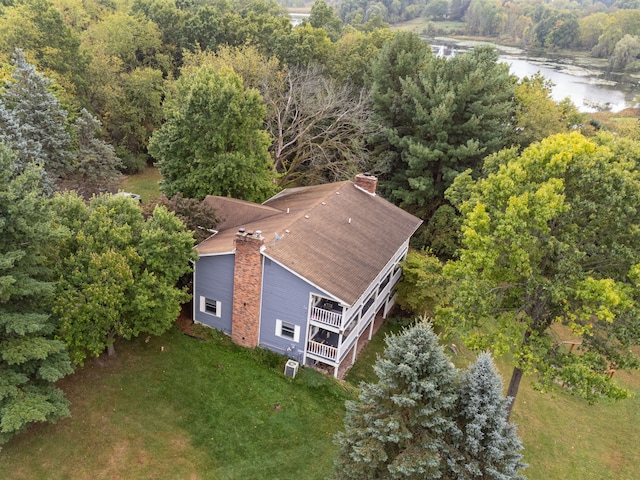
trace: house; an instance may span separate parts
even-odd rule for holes
[[[194,321],[227,332],[237,344],[252,348],[260,346],[293,358],[305,365],[316,366],[341,378],[355,361],[359,348],[371,338],[375,318],[385,318],[395,302],[394,287],[401,275],[400,264],[407,252],[410,239],[422,221],[375,194],[377,178],[368,174],[358,174],[354,180],[314,186],[286,189],[261,204],[223,197],[207,197],[206,201],[215,207],[221,222],[216,233],[196,247],[199,254],[194,270]]]

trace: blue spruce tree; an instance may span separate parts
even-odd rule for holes
[[[450,474],[447,479],[518,480],[526,478],[518,472],[527,467],[522,461],[522,444],[516,433],[515,426],[507,421],[507,414],[509,399],[503,396],[502,380],[494,365],[490,354],[484,353],[461,375],[457,403],[455,408],[459,430],[449,452],[452,456],[448,459]]]
[[[438,339],[429,323],[420,323],[398,335],[386,338],[387,346],[383,356],[376,361],[375,370],[379,380],[376,384],[363,384],[359,400],[355,402],[347,402],[347,412],[345,418],[345,431],[337,435],[336,442],[340,448],[335,464],[335,479],[429,479],[441,478],[446,468],[447,440],[456,434],[456,426],[451,414],[456,403],[456,371],[438,343]]]
[[[71,151],[72,147],[71,137],[67,129],[67,113],[53,94],[48,91],[51,81],[35,71],[35,67],[27,62],[21,50],[17,49],[13,60],[14,72],[0,95],[0,140],[10,147],[16,154],[15,162],[18,172],[24,171],[27,165],[32,163],[42,165],[50,182],[55,183],[69,171],[72,161]]]

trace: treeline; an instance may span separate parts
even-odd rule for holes
[[[396,23],[419,17],[431,18],[435,23],[424,33],[431,34],[439,31],[437,22],[444,20],[462,21],[465,25],[454,33],[496,38],[500,42],[527,48],[540,48],[550,51],[565,49],[587,52],[594,57],[609,59],[610,67],[615,70],[633,72],[640,70],[640,3],[635,0],[624,0],[599,2],[591,1],[557,2],[550,3],[537,0],[518,0],[506,2],[494,0],[422,0],[414,1],[384,0],[376,2],[365,0],[344,0],[340,5],[340,17],[347,23],[357,23],[377,17],[384,22]]]
[[[170,210],[177,212],[196,234],[215,215],[199,208],[197,200],[214,193],[260,202],[282,188],[347,179],[366,170],[379,176],[379,193],[425,221],[414,243],[447,259],[460,257],[461,233],[471,233],[470,225],[460,230],[465,198],[470,198],[462,183],[451,193],[452,184],[484,177],[548,136],[576,131],[592,136],[596,131],[569,101],[557,103],[551,100],[549,83],[539,75],[519,81],[491,48],[483,47],[451,59],[437,58],[423,40],[414,34],[390,32],[377,14],[345,26],[333,9],[320,0],[313,5],[308,22],[293,29],[287,12],[273,2],[138,0],[128,3],[29,0],[3,4],[0,19],[0,56],[3,85],[0,94],[0,182],[0,333],[1,369],[9,374],[0,392],[0,442],[32,422],[55,419],[66,412],[66,404],[52,384],[85,358],[113,345],[114,338],[161,332],[169,326],[186,295],[177,280],[188,271],[194,237]],[[104,194],[116,188],[119,171],[135,172],[153,161],[161,169],[164,204],[144,213],[133,200]],[[633,157],[640,149],[631,141],[613,147]],[[638,139],[638,129],[631,127],[626,136]],[[511,268],[498,267],[494,281]],[[552,238],[542,251],[558,247]],[[593,256],[576,252],[576,261]],[[536,217],[533,230],[546,223]]]

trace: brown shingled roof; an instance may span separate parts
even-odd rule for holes
[[[224,201],[226,221],[218,226],[219,232],[196,247],[200,255],[231,252],[237,228],[241,226],[250,231],[260,230],[265,238],[265,255],[295,272],[317,286],[349,304],[353,304],[364,292],[400,247],[417,229],[422,221],[378,196],[368,194],[349,181],[285,190],[261,205],[244,202],[236,203]],[[230,221],[231,218],[241,218],[248,221]],[[238,207],[238,215],[233,211],[233,207]]]

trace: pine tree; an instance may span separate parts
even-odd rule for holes
[[[347,411],[345,419],[345,431],[336,435],[336,443],[341,447],[335,463],[335,479],[371,479],[375,478],[414,479],[440,478],[445,467],[447,439],[456,434],[456,427],[450,413],[455,405],[456,397],[456,371],[443,351],[429,323],[420,323],[398,335],[386,338],[387,346],[383,356],[378,359],[374,368],[379,380],[376,384],[363,384],[358,402],[347,402]]]
[[[21,50],[17,49],[13,59],[14,71],[10,80],[2,91],[0,98],[0,139],[16,152],[16,164],[19,172],[23,171],[30,162],[42,165],[50,181],[55,182],[66,174],[70,167],[71,157],[71,138],[67,130],[67,113],[53,94],[48,91],[51,84],[50,80],[35,71],[35,67],[27,62]]]
[[[105,190],[113,189],[120,177],[119,171],[122,166],[122,162],[117,156],[113,147],[96,137],[102,124],[96,117],[83,108],[73,126],[78,149],[74,152],[75,160],[74,172],[68,175],[65,181],[65,186],[75,190],[86,198]]]
[[[500,480],[525,479],[519,472],[526,467],[519,452],[523,449],[516,431],[515,426],[507,421],[507,415],[510,399],[504,397],[502,393],[503,389],[502,380],[494,365],[489,353],[481,353],[475,363],[461,374],[456,411],[459,434],[454,442],[453,457],[448,459],[452,479],[481,479]]]
[[[53,338],[54,325],[43,306],[54,288],[46,280],[46,248],[55,243],[51,226],[51,218],[47,203],[40,193],[41,171],[27,164],[22,172],[15,172],[13,155],[0,144],[0,443],[4,442],[33,422],[53,421],[68,414],[68,405],[61,391],[54,386],[54,382],[70,373],[72,369],[64,343]]]

